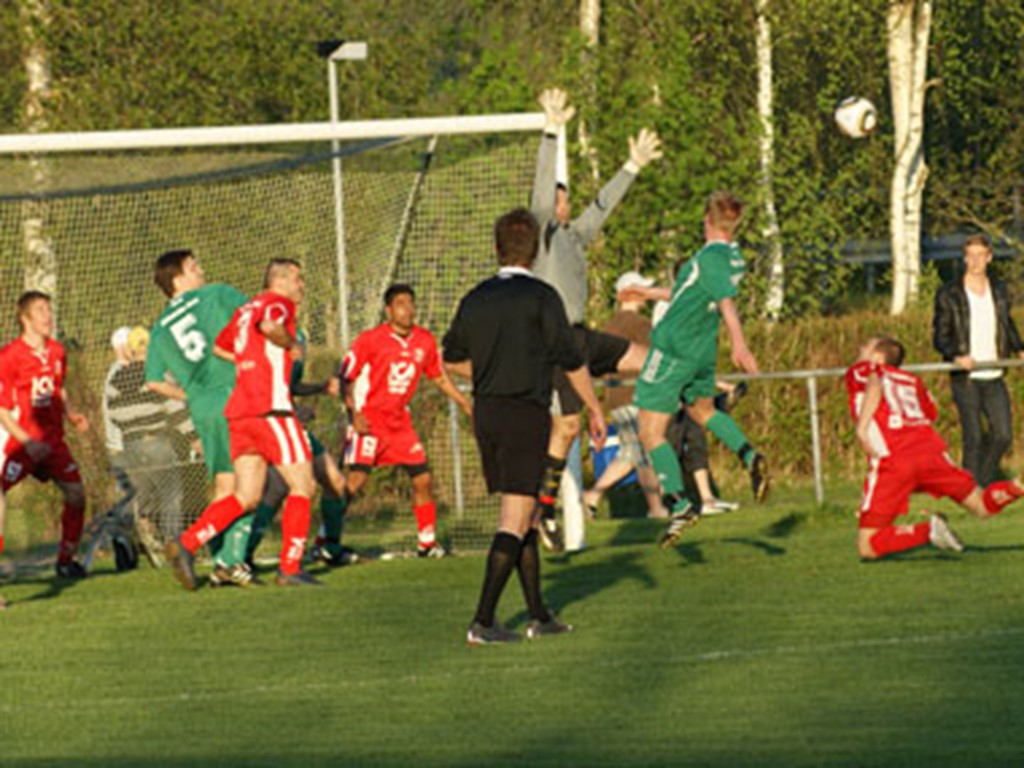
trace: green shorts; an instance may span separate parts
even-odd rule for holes
[[[716,394],[714,362],[685,360],[673,357],[652,346],[649,351],[636,383],[633,403],[640,409],[665,414],[674,414],[679,410],[681,398],[691,405],[698,398],[706,397],[711,398]]]
[[[222,473],[234,473],[230,452],[230,439],[227,422],[224,416],[224,407],[231,391],[218,391],[190,400],[189,407],[194,427],[202,446],[204,462],[210,477]]]

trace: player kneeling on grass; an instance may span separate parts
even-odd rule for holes
[[[955,464],[948,456],[946,444],[932,426],[937,416],[936,406],[921,379],[901,368],[905,352],[901,343],[889,337],[873,337],[861,349],[857,362],[846,371],[846,382],[851,412],[857,422],[857,436],[868,455],[870,464],[859,513],[858,552],[863,559],[874,559],[930,544],[940,549],[963,551],[963,545],[940,513],[930,514],[927,521],[909,525],[893,526],[894,519],[908,512],[910,494],[920,491],[954,500],[978,518],[985,519],[998,513],[1006,506],[1024,495],[1024,486],[1017,480],[999,481],[981,489],[970,474]]]
[[[304,282],[300,265],[291,259],[273,259],[267,269],[264,292],[239,308],[232,320],[218,337],[216,345],[235,360],[236,384],[224,411],[229,427],[232,459],[236,477],[236,492],[209,505],[196,523],[168,545],[166,554],[179,581],[189,590],[197,588],[193,564],[194,552],[238,518],[257,506],[264,488],[268,464],[274,464],[290,490],[282,514],[282,548],[276,583],[281,586],[315,585],[321,583],[300,569],[310,522],[310,498],[315,490],[309,442],[294,412],[289,383],[288,351],[296,345],[296,306],[304,296]]]
[[[18,299],[16,312],[23,334],[0,350],[0,490],[3,494],[30,474],[43,482],[51,480],[58,486],[63,497],[60,543],[56,567],[57,577],[76,579],[87,576],[84,567],[73,559],[82,535],[86,497],[80,471],[64,439],[64,420],[65,416],[80,432],[88,429],[88,419],[82,414],[66,409],[67,395],[65,388],[66,362],[64,347],[53,338],[53,314],[49,295],[38,291],[28,291]],[[0,549],[2,549],[2,517],[0,517]]]

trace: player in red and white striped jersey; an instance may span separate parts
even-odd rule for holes
[[[291,360],[289,352],[296,344],[296,306],[304,296],[304,281],[300,264],[292,259],[273,259],[267,269],[264,292],[239,308],[216,342],[217,355],[235,360],[237,382],[225,408],[231,439],[231,452],[236,478],[235,493],[209,505],[194,525],[168,546],[168,555],[174,564],[177,578],[190,591],[196,584],[192,561],[195,551],[242,514],[255,508],[263,492],[268,464],[274,464],[289,488],[282,515],[282,547],[277,584],[287,586],[319,583],[300,569],[310,521],[310,498],[315,490],[309,442],[294,413],[289,387]]]
[[[421,376],[425,376],[471,417],[472,408],[468,400],[451,381],[441,364],[436,341],[429,331],[415,324],[415,293],[407,284],[393,284],[384,293],[386,322],[357,336],[344,359],[342,375],[347,384],[345,397],[351,416],[343,462],[347,465],[346,492],[348,498],[359,494],[374,466],[402,466],[410,476],[413,489],[413,502],[418,532],[418,556],[433,557],[445,554],[435,538],[436,511],[430,470],[422,443],[413,426],[409,405]]]
[[[859,511],[858,551],[862,558],[871,559],[931,544],[943,549],[962,550],[962,545],[941,514],[932,514],[927,522],[897,526],[893,524],[896,518],[908,512],[910,495],[915,492],[926,492],[937,498],[949,497],[979,518],[988,518],[1024,495],[1024,486],[1017,480],[1000,481],[981,489],[972,476],[950,460],[945,443],[932,426],[938,415],[934,401],[919,377],[900,368],[905,357],[902,343],[887,337],[873,337],[861,348],[858,361],[846,371],[846,381],[850,411],[857,423],[857,436],[869,458],[870,465]]]
[[[53,338],[53,314],[49,295],[38,291],[28,291],[18,299],[17,306],[22,335],[0,350],[0,551],[3,543],[3,498],[9,489],[31,474],[41,481],[53,480],[59,487],[63,497],[61,537],[56,569],[58,576],[65,578],[83,578],[87,572],[74,559],[82,533],[86,500],[84,487],[79,469],[64,439],[64,420],[65,416],[80,432],[88,429],[88,420],[83,414],[68,410],[65,387],[66,359],[64,347]]]

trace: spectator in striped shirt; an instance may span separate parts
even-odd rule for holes
[[[144,365],[149,337],[145,327],[117,329],[111,339],[117,358],[108,372],[104,390],[103,407],[107,444],[112,468],[123,471],[137,494],[135,502],[137,515],[157,526],[164,538],[172,538],[181,532],[182,489],[178,466],[180,449],[184,451],[193,428],[185,402],[165,398],[145,387]]]

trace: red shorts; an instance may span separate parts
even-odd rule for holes
[[[896,517],[908,513],[910,495],[915,492],[926,492],[936,498],[947,497],[961,503],[978,485],[972,475],[955,464],[945,452],[930,451],[916,453],[910,452],[871,461],[871,468],[865,480],[862,502],[859,511],[859,527],[872,529],[885,527],[892,524]]]
[[[50,455],[35,463],[20,445],[12,449],[9,443],[2,456],[2,462],[0,486],[4,493],[30,474],[41,481],[53,480],[70,484],[83,482],[78,466],[65,443],[61,441],[56,443],[48,443],[51,449]]]
[[[345,466],[418,466],[425,465],[427,460],[424,448],[411,423],[408,427],[387,431],[381,430],[370,433],[359,434],[350,426],[347,433],[344,460]]]
[[[290,416],[265,416],[237,419],[228,421],[230,440],[231,457],[232,461],[243,455],[260,455],[271,465],[290,465],[312,461],[312,452],[305,430],[295,417]]]

